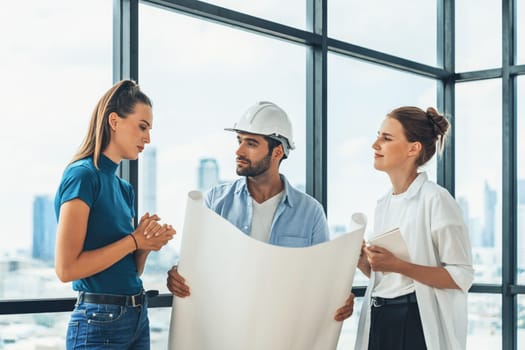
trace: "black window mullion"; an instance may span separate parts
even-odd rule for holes
[[[306,191],[320,202],[327,212],[327,21],[327,0],[307,0],[307,22],[308,30],[321,37],[321,44],[309,47],[307,53],[306,76],[307,74],[306,110]]]
[[[516,48],[516,30],[515,26],[516,10],[516,0],[502,0],[502,7],[502,194],[502,282],[503,286],[502,303],[502,349],[517,349],[517,297],[513,289],[517,279],[517,153],[517,129],[516,76],[511,74],[511,68],[515,62]]]
[[[455,193],[455,89],[455,83],[454,79],[455,61],[455,5],[454,0],[439,0],[437,3],[437,36],[437,62],[450,76],[437,82],[437,108],[448,117],[451,125],[442,157],[438,158],[437,167],[437,180],[439,184],[446,188],[454,197]]]

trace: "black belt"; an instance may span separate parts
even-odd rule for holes
[[[150,290],[148,291],[144,291],[136,295],[129,295],[131,296],[121,295],[103,294],[86,292],[82,291],[78,294],[77,304],[84,302],[86,303],[105,304],[136,307],[137,306],[143,305],[148,297],[154,297],[160,293],[156,290]]]
[[[411,293],[406,295],[405,295],[394,298],[390,298],[374,297],[371,298],[371,302],[372,306],[376,307],[380,307],[386,305],[408,304],[409,303],[417,303],[416,293]]]

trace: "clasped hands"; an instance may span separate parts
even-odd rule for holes
[[[171,240],[176,233],[176,231],[170,224],[159,224],[160,218],[157,214],[150,215],[149,213],[145,213],[140,219],[136,230],[132,233],[137,242],[138,249],[143,250],[149,250],[158,251]]]

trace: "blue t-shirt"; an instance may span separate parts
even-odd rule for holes
[[[268,243],[279,246],[290,247],[306,247],[321,243],[329,240],[329,230],[323,208],[316,199],[292,187],[284,176],[280,175],[284,185],[284,192],[283,197],[277,208],[273,218],[270,235]],[[219,185],[209,190],[205,199],[206,206],[226,219],[246,234],[250,235],[253,215],[252,199],[249,192],[245,176],[230,183]]]
[[[100,248],[119,240],[134,231],[133,219],[135,215],[134,208],[134,192],[132,186],[115,174],[118,165],[105,156],[101,154],[99,161],[99,170],[95,168],[92,157],[79,160],[68,166],[65,171],[55,197],[55,211],[58,219],[60,215],[60,208],[63,203],[78,198],[85,202],[90,209],[85,240],[83,250],[87,251]],[[139,278],[133,254],[129,254],[107,269],[88,277],[73,281],[73,290],[97,293],[129,295],[138,294],[143,288],[141,279]]]

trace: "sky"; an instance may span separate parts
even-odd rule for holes
[[[186,193],[196,187],[198,160],[202,157],[218,158],[222,180],[234,179],[235,135],[222,129],[232,125],[249,106],[259,100],[271,100],[287,110],[293,123],[297,148],[282,165],[282,171],[294,184],[305,185],[305,48],[300,46],[140,4],[140,84],[154,102],[154,121],[151,145],[158,149],[158,206],[160,217],[182,230]],[[112,0],[93,0],[88,7],[81,1],[56,0],[43,2],[35,1],[6,2],[0,15],[1,50],[0,59],[0,97],[3,102],[5,127],[0,146],[8,157],[3,163],[0,187],[0,219],[3,224],[2,237],[9,237],[0,248],[5,252],[30,246],[32,227],[32,201],[34,196],[45,194],[53,197],[63,169],[83,138],[91,112],[97,100],[112,85]],[[328,218],[331,224],[347,224],[353,211],[362,211],[372,219],[375,200],[389,188],[387,176],[373,170],[371,145],[384,114],[399,105],[414,104],[423,107],[435,104],[435,83],[431,80],[336,55],[328,54],[329,176]],[[435,2],[372,2],[352,1],[329,1],[329,35],[431,65],[435,65]],[[500,84],[490,81],[458,84],[456,106],[458,150],[457,194],[467,196],[472,202],[473,214],[480,214],[480,193],[485,179],[496,189],[501,190],[500,116],[501,112]],[[500,64],[501,26],[496,2],[488,1],[481,7],[478,0],[457,2],[456,66],[458,71],[492,68]],[[304,2],[297,0],[285,2],[273,0],[262,2],[216,1],[218,5],[226,6],[305,29]],[[520,78],[520,114],[523,115],[524,78]],[[521,64],[525,62],[524,48],[518,49]],[[519,142],[519,153],[525,154],[525,143]],[[403,14],[420,13],[407,21]],[[519,176],[525,177],[522,165]]]

